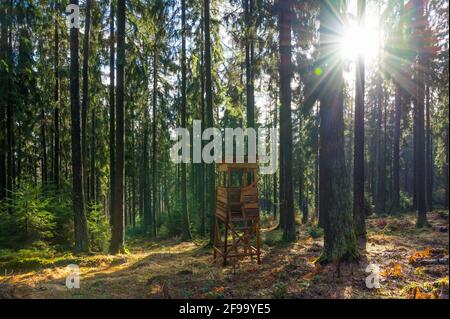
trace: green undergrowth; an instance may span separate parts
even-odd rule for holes
[[[262,239],[264,244],[271,247],[278,246],[282,246],[286,245],[286,243],[283,239],[283,231],[279,229],[275,229],[277,230],[273,230],[262,233]]]
[[[16,251],[6,249],[2,249],[0,252],[0,270],[29,270],[37,268],[59,267],[71,264],[76,264],[81,267],[87,267],[98,266],[102,264],[112,264],[125,261],[123,257],[104,255],[90,255],[86,254],[82,255],[76,255],[70,252],[60,252],[50,249],[39,250],[33,249],[23,249]]]

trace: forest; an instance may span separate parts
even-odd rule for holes
[[[23,0],[0,0],[0,299],[87,298],[225,299],[232,298],[319,299],[449,299],[449,4],[447,0]],[[240,161],[235,153],[227,154],[228,132],[232,132],[231,145],[245,150]],[[258,132],[258,155],[253,157],[251,132]],[[273,171],[262,170],[265,158],[272,158]],[[238,132],[245,135],[239,143]]]

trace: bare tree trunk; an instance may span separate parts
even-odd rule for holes
[[[141,195],[142,195],[143,215],[143,219],[144,233],[146,236],[148,231],[148,227],[150,224],[151,220],[150,216],[151,212],[151,206],[149,188],[150,187],[149,182],[149,169],[148,146],[148,139],[149,131],[148,133],[149,117],[148,112],[146,109],[144,118],[145,124],[144,122],[143,153],[143,159],[142,163],[143,167]]]
[[[285,240],[294,240],[296,236],[295,229],[295,219],[293,203],[292,164],[292,130],[291,107],[291,96],[292,94],[290,85],[292,76],[291,45],[291,26],[293,17],[292,4],[291,0],[280,0],[279,5],[279,27],[280,31],[279,38],[280,64],[279,68],[280,80],[280,99],[281,103],[280,112],[280,140],[283,141],[280,146],[280,202],[282,206],[282,211],[280,211],[280,217],[283,213],[285,217],[285,222],[280,224],[283,228],[283,236]]]
[[[125,137],[124,126],[125,122],[124,93],[124,88],[125,76],[124,72],[125,60],[125,13],[126,9],[125,0],[117,0],[117,75],[116,98],[116,133],[115,131],[116,143],[115,170],[115,181],[114,186],[115,188],[113,210],[113,222],[111,243],[110,250],[112,254],[125,253],[124,198],[124,149]]]
[[[276,222],[277,217],[278,203],[279,205],[277,192],[278,180],[277,171],[276,169],[273,175],[273,218]],[[275,92],[274,105],[274,120],[273,127],[275,128],[279,127],[278,124],[278,96],[277,92]]]
[[[14,107],[12,99],[10,93],[7,93],[6,118],[6,151],[7,149],[6,163],[7,171],[6,188],[9,193],[6,195],[11,198],[13,194],[14,180],[14,151],[13,147],[14,139]],[[8,34],[9,40],[7,46],[6,56],[7,60],[7,64],[11,69],[13,66],[13,43],[11,27]],[[8,82],[7,87],[12,88],[12,80],[11,75],[7,80]],[[13,0],[9,4],[9,8],[12,13],[14,9],[13,4]],[[10,70],[10,76],[12,73]]]
[[[364,103],[365,81],[365,64],[363,55],[359,53],[356,68],[355,108],[354,131],[354,138],[355,142],[354,149],[353,186],[353,220],[355,228],[355,234],[359,240],[365,241],[366,237],[366,229],[365,220],[366,216],[364,200],[364,184],[365,178],[364,174],[365,160],[364,151],[365,153],[365,144],[364,111],[365,107]],[[358,23],[362,24],[365,13],[365,0],[358,0]]]
[[[41,148],[42,156],[41,161],[42,161],[41,165],[42,173],[41,171],[42,184],[43,186],[47,184],[47,174],[48,170],[47,159],[47,145],[46,132],[46,128],[45,121],[46,123],[44,108],[42,108],[41,111]]]
[[[432,136],[430,120],[430,86],[426,84],[426,101],[425,99],[426,104],[425,108],[426,116],[426,154],[425,158],[426,176],[426,211],[431,212],[433,209],[433,203],[432,205],[433,200],[432,179],[433,165],[432,142]]]
[[[335,50],[336,42],[335,37],[342,29],[342,24],[340,16],[342,2],[322,0],[320,8],[320,42],[321,68],[327,72],[321,77],[320,112],[320,160],[319,183],[320,190],[319,199],[320,211],[324,216],[324,246],[322,254],[318,261],[322,263],[339,262],[344,260],[351,261],[357,260],[359,256],[352,220],[350,190],[349,180],[346,171],[344,144],[343,98],[343,67],[341,63],[333,64],[340,59],[336,55],[339,51]],[[332,64],[333,68],[327,69]]]
[[[181,3],[182,8],[181,11],[181,23],[182,39],[181,62],[181,127],[186,128],[186,111],[187,98],[186,85],[186,1],[182,0]],[[181,163],[181,196],[183,220],[183,225],[182,240],[191,240],[192,236],[190,231],[190,227],[189,214],[187,204],[187,192],[186,169],[186,163]]]
[[[207,124],[210,128],[214,127],[213,105],[212,94],[212,86],[211,63],[211,44],[210,21],[210,0],[204,0],[205,6],[205,13],[204,17],[205,21],[205,83],[206,108]],[[210,242],[213,243],[214,239],[214,228],[215,218],[214,214],[215,210],[215,168],[213,163],[207,164],[208,178],[208,185],[207,189],[208,199],[208,210],[210,214]]]
[[[6,185],[7,175],[6,160],[7,152],[6,137],[7,133],[6,128],[6,112],[9,98],[8,79],[8,70],[4,64],[0,64],[0,82],[2,89],[0,92],[0,201],[6,197]],[[0,58],[5,61],[8,61],[8,27],[7,18],[8,14],[7,10],[8,6],[8,0],[2,0],[0,11],[0,22],[1,26],[0,33]]]
[[[200,131],[202,132],[205,124],[205,94],[204,55],[204,12],[201,12],[201,36],[200,71],[201,93],[201,127]],[[200,219],[200,234],[203,238],[206,234],[206,226],[205,187],[205,181],[206,183],[205,174],[205,165],[203,161],[200,165],[199,187],[200,213],[201,214]],[[202,142],[202,150],[203,148],[203,140]]]
[[[156,137],[157,115],[156,109],[157,105],[157,85],[158,81],[157,76],[158,76],[157,67],[158,55],[157,44],[156,42],[154,51],[153,72],[153,102],[152,100],[153,108],[153,112],[152,135],[152,234],[155,238],[157,232],[156,217],[156,188],[157,172],[156,167],[157,163],[156,158],[156,154],[157,150],[156,146]]]
[[[417,61],[415,67],[415,75],[416,95],[414,98],[414,114],[416,123],[417,145],[415,155],[415,159],[417,167],[416,176],[416,190],[418,217],[417,218],[417,227],[425,227],[428,223],[426,213],[425,190],[425,143],[424,120],[424,104],[425,92],[424,73],[423,69],[424,65],[424,54],[422,46],[419,44],[425,26],[423,23],[424,16],[423,2],[420,0],[413,0],[414,8],[415,12],[413,24],[413,31],[417,54]]]
[[[255,117],[254,87],[253,72],[253,57],[254,53],[253,36],[253,4],[254,0],[243,0],[244,4],[245,32],[245,55],[246,77],[246,93],[247,127],[254,127],[255,121],[254,117]]]
[[[55,61],[54,72],[55,79],[54,92],[54,99],[55,103],[54,110],[54,131],[53,170],[53,181],[57,189],[58,189],[60,182],[60,116],[60,110],[61,106],[60,95],[60,83],[59,60],[59,28],[57,7],[57,1],[55,1],[55,19],[54,42],[54,57]]]
[[[91,13],[91,0],[86,0],[86,12],[85,25],[83,45],[83,67],[82,74],[83,78],[82,87],[82,95],[83,99],[82,102],[81,119],[82,157],[84,173],[84,179],[83,183],[86,190],[89,190],[87,179],[88,174],[86,168],[88,167],[87,160],[87,122],[89,103],[89,61],[90,39]]]
[[[381,80],[382,81],[380,74],[377,85],[377,106],[378,110],[377,123],[377,159],[376,163],[378,179],[377,179],[376,202],[376,212],[381,214],[386,212],[386,173],[385,146],[385,136],[383,131],[382,133],[383,128],[385,130],[385,105],[383,95],[384,97]]]
[[[401,86],[396,82],[395,85],[395,112],[394,125],[393,148],[393,184],[392,205],[394,213],[400,211],[400,142],[401,128],[400,124],[401,120],[401,111],[403,103],[402,98],[403,95]]]
[[[88,251],[89,247],[88,228],[85,210],[84,201],[83,166],[81,151],[81,138],[80,107],[79,82],[79,30],[76,28],[70,28],[70,55],[71,59],[70,68],[70,87],[71,109],[71,116],[72,120],[71,129],[72,151],[72,158],[73,202],[75,233],[75,251]],[[78,0],[71,0],[70,4],[78,5]]]
[[[115,91],[115,40],[114,23],[115,11],[114,0],[110,0],[110,43],[109,70],[110,74],[109,93],[109,155],[110,177],[110,212],[109,210],[110,218],[110,222],[112,225],[113,208],[114,198],[114,194],[115,186],[114,188],[115,174],[114,175],[115,167]]]
[[[91,203],[96,203],[97,201],[97,197],[96,190],[97,186],[96,180],[97,182],[96,161],[96,117],[95,110],[96,109],[92,108],[91,113],[91,135],[90,158],[90,199]]]
[[[449,207],[449,132],[448,123],[446,127],[446,132],[444,142],[445,157],[444,172],[445,193],[444,206],[447,210]]]

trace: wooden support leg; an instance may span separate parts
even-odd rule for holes
[[[225,234],[224,243],[223,260],[223,266],[226,266],[227,262],[227,258],[228,250],[227,252],[228,234],[228,229],[229,227],[227,221],[225,224]]]

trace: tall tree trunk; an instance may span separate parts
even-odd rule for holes
[[[302,142],[300,139],[299,143],[298,166],[299,164],[298,181],[298,190],[299,194],[298,199],[298,204],[299,210],[302,214],[302,224],[306,224],[308,220],[308,211],[307,194],[305,197],[304,183],[305,185],[305,164],[303,159],[302,148]],[[299,132],[301,132],[302,126],[303,124],[301,111],[299,111]],[[306,205],[305,203],[306,200]]]
[[[205,12],[204,16],[205,22],[205,93],[207,125],[210,128],[214,127],[213,103],[212,96],[211,52],[211,43],[210,20],[210,0],[204,0],[205,7],[204,8]],[[214,163],[206,164],[208,173],[208,184],[207,188],[208,200],[208,209],[210,216],[210,242],[212,243],[214,239],[214,228],[215,218],[214,214],[215,210],[215,170]]]
[[[143,216],[143,223],[144,233],[146,236],[148,231],[148,227],[150,224],[151,220],[150,216],[151,212],[151,207],[149,187],[149,169],[148,146],[148,139],[149,131],[148,133],[149,118],[148,111],[146,110],[144,127],[143,148],[143,159],[142,163],[143,167],[142,186],[142,191],[141,196],[142,194]]]
[[[7,196],[11,198],[13,194],[14,178],[14,152],[13,148],[14,138],[14,107],[12,99],[9,92],[7,94],[6,119],[6,138],[7,152],[6,163],[7,171],[6,188],[8,193]],[[13,59],[13,49],[12,26],[9,30],[8,39],[9,37],[6,54],[7,60],[7,65],[12,69],[14,64]],[[13,74],[10,70],[9,74],[7,87],[11,89],[13,85],[11,75]],[[9,5],[9,9],[12,13],[14,9],[14,5],[13,1],[10,1]]]
[[[110,192],[110,209],[109,213],[110,217],[110,223],[112,224],[113,209],[114,197],[114,185],[115,177],[114,179],[115,163],[115,91],[114,93],[115,85],[115,40],[114,23],[115,11],[114,0],[110,0],[110,36],[109,69],[110,74],[109,93],[109,149],[110,183],[109,188],[110,186],[109,194]]]
[[[7,65],[3,63],[0,67],[0,82],[2,89],[0,92],[0,200],[3,200],[6,196],[6,182],[7,178],[6,159],[7,148],[6,147],[6,111],[9,98],[8,79],[9,78]],[[1,27],[0,32],[0,58],[5,61],[8,61],[8,14],[7,10],[8,6],[8,0],[2,0],[0,11],[0,23]]]
[[[323,228],[324,226],[324,219],[322,215],[319,210],[319,191],[320,193],[319,186],[319,163],[320,157],[319,150],[320,136],[319,132],[320,128],[320,117],[319,104],[320,103],[316,102],[316,117],[315,121],[316,127],[315,126],[314,144],[315,148],[314,149],[315,156],[314,171],[314,202],[315,216],[317,219],[318,225]]]
[[[392,203],[393,211],[397,213],[400,209],[400,145],[401,125],[400,127],[401,119],[401,114],[403,102],[402,98],[403,94],[399,83],[397,81],[395,84],[395,110],[394,125],[393,148],[393,182]]]
[[[12,196],[14,185],[14,110],[13,103],[9,100],[7,105],[6,112],[6,117],[7,139],[7,181],[6,188],[9,193],[8,196]],[[12,65],[12,63],[9,64]]]
[[[247,121],[247,127],[251,127],[254,128],[255,122],[255,108],[254,91],[253,68],[253,60],[254,50],[253,39],[254,31],[253,10],[254,0],[243,0],[244,4],[245,26],[245,56],[246,78],[246,99]]]
[[[204,12],[201,12],[201,35],[200,72],[201,94],[201,126],[200,130],[202,133],[205,123],[205,93],[204,60]],[[199,188],[200,212],[200,234],[203,238],[206,234],[206,222],[205,199],[205,165],[203,161],[200,165]],[[202,150],[203,148],[203,139],[202,141]]]
[[[72,120],[71,129],[72,157],[72,172],[73,186],[72,195],[74,215],[75,235],[75,251],[88,251],[89,247],[88,228],[85,210],[84,199],[83,170],[83,166],[81,152],[81,138],[80,107],[79,80],[79,30],[74,27],[70,29],[70,87],[71,109],[71,116]],[[70,4],[78,5],[78,0],[71,0]]]
[[[415,67],[415,86],[416,92],[414,99],[414,113],[416,125],[416,141],[417,145],[415,155],[415,160],[417,168],[416,175],[416,186],[417,208],[418,213],[417,222],[417,227],[425,227],[428,223],[426,213],[425,190],[425,142],[424,119],[424,104],[425,92],[424,73],[423,68],[425,65],[423,48],[421,43],[425,24],[424,9],[422,0],[413,0],[414,10],[413,33],[417,55],[417,61]]]
[[[291,107],[291,96],[292,94],[290,86],[292,75],[291,46],[291,28],[293,16],[292,5],[291,0],[280,0],[279,5],[279,40],[280,62],[279,70],[280,78],[280,99],[281,103],[280,112],[280,140],[284,142],[280,145],[280,202],[282,206],[282,210],[279,215],[284,214],[285,220],[283,230],[283,236],[285,240],[292,240],[296,238],[295,227],[295,219],[293,203],[292,164],[292,130]]]
[[[181,3],[182,8],[181,11],[181,25],[182,39],[181,62],[181,128],[187,128],[186,123],[186,106],[187,102],[186,91],[186,1],[182,0]],[[181,200],[183,219],[183,223],[182,240],[191,240],[192,236],[191,237],[190,226],[187,199],[186,164],[187,163],[181,163]]]
[[[366,237],[366,231],[365,218],[366,216],[364,200],[364,184],[365,178],[364,174],[365,160],[364,151],[365,153],[365,136],[364,119],[365,107],[364,103],[365,85],[365,63],[363,54],[359,53],[356,65],[356,76],[355,101],[354,136],[355,143],[354,148],[353,184],[353,219],[355,230],[355,234],[359,240],[365,241]],[[358,0],[357,8],[358,14],[358,24],[361,26],[364,20],[366,3],[365,0]]]
[[[426,101],[425,99],[426,104],[425,108],[426,118],[426,154],[425,158],[426,176],[426,211],[430,212],[433,210],[432,181],[433,164],[432,143],[432,136],[430,118],[430,86],[426,84]]]
[[[156,167],[157,163],[156,158],[156,154],[157,150],[156,146],[156,135],[157,115],[156,111],[157,103],[157,88],[158,80],[157,78],[158,74],[157,69],[158,65],[157,64],[158,58],[157,41],[155,44],[153,66],[153,93],[152,100],[153,108],[152,139],[152,235],[156,236],[157,231],[156,226],[156,190],[157,172]]]
[[[324,216],[324,246],[322,254],[319,259],[320,263],[337,262],[344,260],[352,261],[359,258],[359,254],[353,227],[349,181],[346,170],[344,147],[343,94],[343,66],[338,57],[336,34],[342,34],[342,24],[340,16],[342,2],[322,0],[320,8],[320,33],[321,65],[322,71],[320,92],[320,159],[319,184],[320,190],[319,199],[320,211]]]
[[[60,83],[59,60],[59,37],[58,8],[57,1],[55,1],[55,18],[54,41],[54,57],[55,61],[54,70],[55,81],[54,88],[54,129],[53,164],[53,181],[57,189],[58,189],[60,182],[60,110],[61,106],[60,95]]]
[[[449,207],[449,128],[447,123],[446,127],[445,132],[446,130],[444,141],[445,162],[444,167],[444,183],[445,193],[444,206],[447,210]]]
[[[299,190],[298,188],[299,194],[299,209],[301,210],[302,214],[302,224],[306,224],[308,222],[309,216],[307,193],[305,195],[304,182],[305,184],[304,168],[305,170],[304,164],[301,157],[300,158],[299,186]],[[301,153],[300,156],[302,156]]]
[[[414,109],[413,112],[413,152],[412,165],[413,175],[412,173],[413,179],[413,184],[412,188],[413,198],[413,203],[412,208],[415,212],[417,209],[417,160],[416,156],[417,150],[417,126],[416,113]],[[412,98],[412,101],[415,105],[415,93]]]
[[[95,203],[97,202],[96,191],[97,186],[96,188],[97,183],[96,182],[97,178],[96,165],[96,124],[96,117],[95,110],[96,109],[92,108],[91,113],[91,134],[90,157],[90,199],[91,203]]]
[[[82,157],[84,172],[84,178],[83,182],[86,190],[89,190],[87,179],[87,166],[88,168],[87,159],[87,122],[89,103],[89,61],[90,39],[91,13],[91,0],[86,0],[86,9],[85,26],[83,44],[83,61],[82,78],[82,98],[83,96],[82,104],[81,117]]]
[[[46,129],[45,120],[46,122],[44,109],[42,106],[41,113],[41,150],[42,154],[41,161],[42,161],[41,166],[42,171],[41,172],[42,184],[43,186],[47,184],[47,175],[48,171],[47,158],[47,144],[46,133]]]
[[[273,218],[276,222],[277,218],[278,200],[277,188],[278,190],[278,182],[277,171],[276,169],[273,175]],[[276,91],[275,93],[274,104],[274,108],[273,113],[274,111],[274,116],[273,127],[275,128],[279,127],[278,124],[278,95]]]
[[[385,137],[382,131],[384,127],[385,130],[385,125],[383,125],[385,116],[385,105],[383,96],[384,96],[383,92],[381,75],[379,75],[377,86],[377,128],[377,159],[376,163],[378,179],[377,178],[376,201],[376,212],[380,214],[385,213],[386,209],[386,187],[386,181],[385,152],[384,145]]]
[[[125,13],[126,9],[125,0],[117,0],[117,75],[116,98],[116,125],[115,138],[116,142],[115,171],[115,179],[114,186],[115,188],[113,208],[113,222],[111,243],[110,250],[112,254],[125,253],[124,194],[124,149],[125,137],[124,126],[125,122],[124,91],[125,73],[124,75],[125,57]]]

